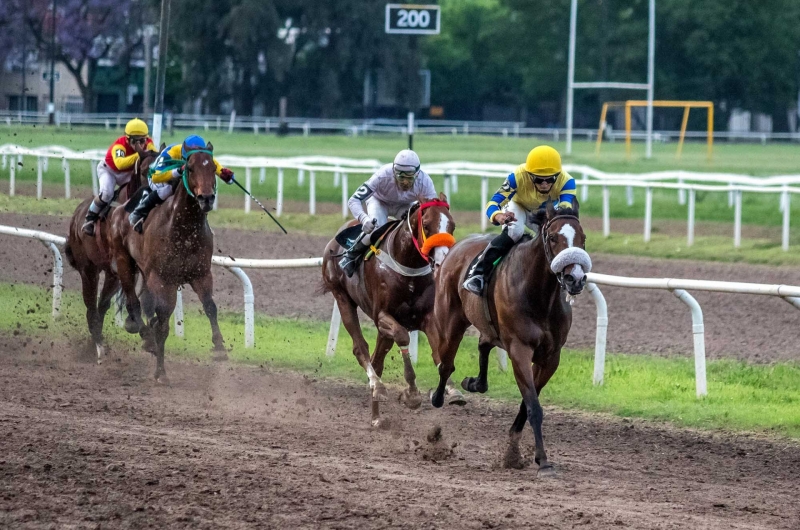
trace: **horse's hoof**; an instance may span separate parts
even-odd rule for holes
[[[96,348],[97,356],[96,362],[98,365],[102,364],[102,358],[105,354],[105,349],[103,345],[101,344],[95,344]]]
[[[386,402],[389,398],[388,393],[385,387],[382,383],[377,383],[372,391],[372,401],[377,402]]]
[[[140,327],[133,318],[128,317],[125,321],[124,326],[125,331],[130,334],[135,334],[140,332]]]
[[[156,354],[156,350],[157,350],[154,340],[150,339],[143,339],[142,345],[142,349],[146,352],[150,353],[154,355]]]
[[[464,396],[461,392],[454,388],[447,388],[447,401],[449,405],[453,405],[464,406],[467,402]]]
[[[213,361],[218,362],[226,361],[228,360],[228,356],[226,351],[222,351],[214,350],[213,352],[212,359]]]
[[[390,425],[389,419],[385,418],[376,418],[371,420],[371,427],[375,429],[382,430],[388,429]]]
[[[433,407],[438,408],[442,407],[444,403],[444,397],[443,393],[439,393],[434,390],[430,390],[430,400]]]
[[[549,478],[557,476],[554,466],[551,464],[547,463],[540,466],[537,473],[537,476],[543,478]]]
[[[408,408],[413,410],[417,409],[421,406],[422,400],[421,395],[418,390],[415,392],[410,391],[409,389],[405,389],[400,395],[400,401]]]
[[[488,389],[488,384],[480,385],[478,382],[478,378],[472,377],[468,377],[461,381],[461,387],[465,390],[472,393],[485,393]]]
[[[156,375],[155,378],[157,384],[164,386],[170,386],[170,381],[166,374],[161,374],[163,375]]]

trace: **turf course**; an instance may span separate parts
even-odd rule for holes
[[[643,355],[608,355],[605,384],[600,387],[591,386],[592,351],[568,350],[563,353],[560,368],[542,394],[543,404],[630,417],[646,418],[697,428],[760,432],[800,439],[800,391],[796,383],[800,375],[800,367],[795,363],[755,365],[732,361],[708,361],[708,396],[702,399],[695,398],[693,364],[690,358],[666,358]],[[336,354],[333,358],[326,357],[327,323],[273,318],[262,315],[256,316],[256,348],[243,349],[243,315],[223,311],[220,316],[220,326],[229,346],[231,359],[236,362],[300,371],[319,377],[334,377],[364,383],[365,397],[368,393],[365,375],[352,356],[349,336],[342,328]],[[0,329],[7,333],[21,333],[45,349],[54,338],[66,339],[73,344],[83,344],[89,335],[85,331],[84,309],[78,293],[67,291],[63,299],[61,320],[53,324],[50,316],[51,296],[46,290],[25,285],[0,284]],[[168,360],[177,357],[210,359],[210,327],[198,307],[186,306],[186,339],[171,335],[167,343],[167,369],[173,373],[181,368]],[[489,397],[517,402],[520,398],[512,373],[500,372],[497,362],[491,361],[489,375]],[[467,337],[462,344],[453,379],[459,381],[465,376],[477,374],[477,338]],[[434,387],[437,379],[427,343],[421,335],[417,384],[423,390]],[[106,320],[105,332],[112,349],[118,352],[138,351],[138,340],[113,325],[113,317]],[[403,381],[401,361],[396,348],[389,354],[383,381],[400,385]],[[367,327],[365,336],[374,345],[375,330]],[[93,369],[92,356],[87,354],[86,370]],[[369,412],[365,405],[364,416],[366,423]]]

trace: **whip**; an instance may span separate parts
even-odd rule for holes
[[[284,234],[289,234],[286,230],[272,214],[268,210],[261,202],[257,199],[244,187],[234,178],[232,181],[235,184],[251,198],[276,224],[280,227]]]

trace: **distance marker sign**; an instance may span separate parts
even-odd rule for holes
[[[401,4],[387,4],[385,14],[385,32],[399,34],[440,34],[440,21],[441,17],[440,6],[436,5]]]

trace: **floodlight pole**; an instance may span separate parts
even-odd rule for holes
[[[648,53],[647,103],[646,124],[647,129],[646,140],[646,158],[650,159],[652,156],[653,116],[654,82],[654,67],[655,45],[655,0],[649,0],[649,20]]]
[[[159,33],[159,44],[157,74],[155,93],[155,100],[153,120],[152,135],[154,145],[158,148],[161,142],[161,138],[164,103],[165,79],[167,63],[167,52],[169,28],[170,8],[170,0],[162,0],[161,9]]]
[[[577,5],[577,0],[571,0],[570,25],[568,65],[567,109],[566,124],[566,146],[565,151],[568,156],[572,153],[573,116],[574,104],[574,86],[576,37]]]

